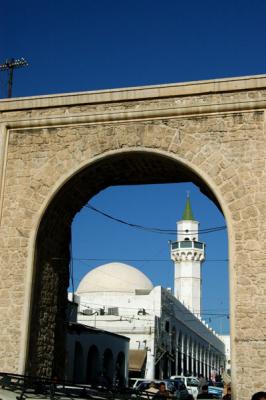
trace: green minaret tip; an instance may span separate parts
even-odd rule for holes
[[[193,215],[191,206],[190,201],[189,193],[188,192],[186,202],[185,209],[183,213],[182,220],[194,220],[194,216]]]

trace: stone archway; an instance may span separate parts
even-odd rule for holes
[[[193,181],[223,210],[229,228],[232,359],[232,365],[235,399],[248,399],[252,390],[260,384],[266,355],[265,340],[266,321],[261,319],[262,306],[265,302],[265,256],[266,176],[265,99],[266,77],[261,76],[134,89],[1,101],[0,150],[1,206],[0,298],[2,307],[0,324],[1,370],[15,372],[34,371],[48,377],[63,360],[64,323],[66,284],[68,280],[69,240],[69,228],[74,214],[96,193],[109,185]],[[34,357],[28,350],[35,349]]]
[[[92,196],[108,186],[117,185],[142,183],[177,182],[188,180],[198,184],[206,192],[210,192],[208,187],[191,168],[165,153],[147,149],[142,150],[122,151],[113,152],[97,159],[79,170],[68,179],[52,198],[41,219],[35,243],[34,256],[35,264],[33,273],[32,294],[31,322],[29,326],[30,333],[29,340],[29,350],[27,360],[27,371],[31,374],[46,376],[56,373],[63,376],[65,351],[64,342],[66,325],[65,320],[65,314],[67,298],[67,289],[69,281],[69,267],[70,255],[69,251],[71,223],[75,215]]]

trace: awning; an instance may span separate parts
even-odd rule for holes
[[[144,364],[146,359],[147,351],[145,350],[129,350],[129,371],[142,371],[142,368],[143,370],[145,366]]]

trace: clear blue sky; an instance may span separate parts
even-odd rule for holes
[[[25,96],[177,82],[266,73],[266,0],[225,0],[219,1],[199,0],[61,0],[29,1],[14,0],[1,3],[0,45],[0,63],[11,57],[26,57],[30,67],[15,71],[13,96]],[[143,225],[174,228],[184,206],[186,189],[190,188],[193,208],[202,228],[225,224],[219,211],[191,184],[176,185],[110,188],[96,196],[92,201],[95,206],[121,218]],[[168,259],[169,254],[167,241],[174,238],[168,236],[145,233],[121,226],[86,209],[77,215],[73,227],[73,240],[74,256],[78,258],[159,258]],[[228,283],[226,262],[206,262],[203,268],[203,310],[226,313],[228,308]],[[140,268],[157,284],[172,286],[172,264],[165,262],[131,262]],[[207,258],[212,259],[227,259],[226,232],[220,232],[202,237],[207,243]],[[75,283],[89,269],[101,263],[75,261]],[[5,73],[0,73],[0,99],[6,96],[7,78]],[[212,317],[212,324],[217,328],[227,329],[226,318]]]
[[[0,45],[0,63],[8,57],[25,57],[29,61],[30,67],[15,72],[14,96],[23,96],[99,89],[185,81],[264,73],[266,69],[266,0],[186,0],[61,0],[13,0],[1,2]]]

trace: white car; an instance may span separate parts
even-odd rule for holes
[[[161,383],[164,383],[166,387],[166,390],[171,394],[169,395],[177,400],[185,400],[187,397],[189,393],[184,383],[179,379],[174,380],[168,379],[164,379],[160,380],[156,379],[151,379],[153,380],[139,380],[133,387],[136,391],[145,395],[141,397],[141,398],[145,400],[149,400],[149,398],[148,389],[151,382],[154,382],[156,390],[158,391]],[[136,395],[132,394],[131,399],[135,399]],[[151,394],[150,392],[150,396],[154,396],[156,392],[156,391]]]
[[[178,379],[183,381],[186,386],[188,391],[194,398],[195,399],[197,399],[198,391],[199,380],[195,377],[191,376],[175,375],[174,375],[169,378],[171,379]]]
[[[140,384],[144,382],[149,382],[150,380],[146,378],[131,378],[130,381],[130,385],[133,389],[137,389]]]

